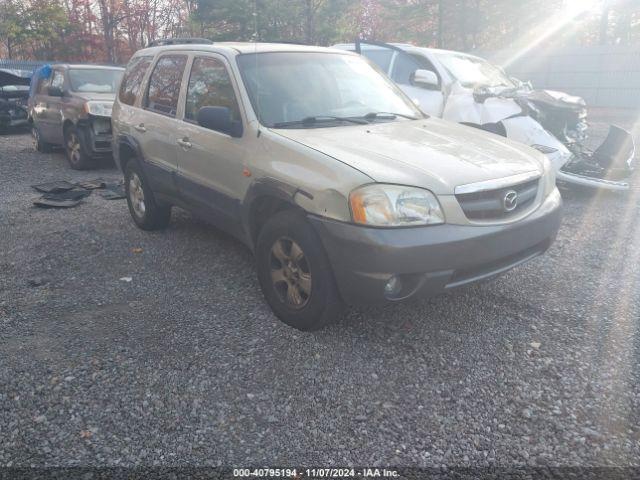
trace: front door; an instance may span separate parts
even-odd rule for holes
[[[233,121],[242,121],[242,117],[237,99],[236,90],[224,58],[214,54],[195,56],[192,63],[185,96],[184,121],[182,125],[176,132],[174,140],[178,146],[178,187],[181,197],[197,209],[206,212],[211,220],[228,229],[234,230],[239,226],[240,214],[240,194],[243,190],[243,183],[250,180],[242,174],[247,152],[244,146],[247,142],[240,138],[234,138],[224,133],[203,128],[197,124],[197,114],[199,109],[206,106],[219,106],[229,108]]]
[[[436,70],[431,64],[428,59],[416,54],[411,54],[404,52],[398,52],[392,61],[391,72],[391,77],[410,98],[419,102],[419,106],[422,111],[430,115],[438,117],[442,117],[444,105],[444,96],[442,90],[442,81]],[[430,87],[415,85],[413,81],[413,77],[417,69],[431,70],[438,76],[439,82],[438,86]]]

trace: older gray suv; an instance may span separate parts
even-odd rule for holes
[[[320,328],[336,318],[343,302],[355,304],[399,301],[431,295],[499,274],[543,253],[552,243],[560,223],[561,202],[550,161],[537,150],[486,132],[426,116],[386,77],[364,57],[338,50],[308,46],[174,41],[136,52],[127,68],[113,112],[114,158],[124,173],[128,205],[133,220],[142,230],[167,227],[172,206],[181,206],[205,218],[240,239],[254,252],[259,281],[266,299],[278,318],[303,331]]]
[[[32,92],[29,102],[29,110],[33,125],[33,133],[37,151],[45,152],[55,145],[64,145],[70,166],[75,169],[83,169],[90,168],[95,164],[94,160],[111,154],[111,114],[116,92],[124,71],[123,68],[106,66],[86,65],[56,64],[51,67],[50,75],[39,79]]]

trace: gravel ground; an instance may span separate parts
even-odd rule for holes
[[[250,252],[230,237],[180,211],[175,211],[170,228],[165,232],[145,233],[133,225],[124,200],[107,201],[95,193],[72,210],[41,210],[30,206],[37,194],[29,185],[56,179],[120,178],[114,167],[82,173],[70,170],[61,153],[35,153],[28,135],[0,136],[0,466],[222,465],[227,466],[265,465],[540,466],[640,466],[639,296],[640,286],[640,188],[625,195],[565,193],[565,219],[557,241],[547,254],[493,281],[419,303],[348,311],[336,325],[317,333],[303,334],[285,326],[272,315],[260,293]]]

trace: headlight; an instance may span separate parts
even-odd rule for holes
[[[110,117],[112,113],[113,102],[89,101],[84,104],[84,109],[86,113],[93,115],[99,116]]]
[[[351,193],[349,198],[353,221],[360,224],[385,227],[397,227],[440,224],[444,222],[444,215],[437,199],[430,191],[414,187],[382,184],[372,184],[358,188]]]

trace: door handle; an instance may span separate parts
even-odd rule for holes
[[[192,147],[192,143],[190,142],[189,141],[187,137],[183,138],[185,139],[178,139],[177,142],[182,148],[187,149],[191,148]]]
[[[146,128],[143,123],[138,125],[134,126],[135,130],[142,133],[146,132]]]

